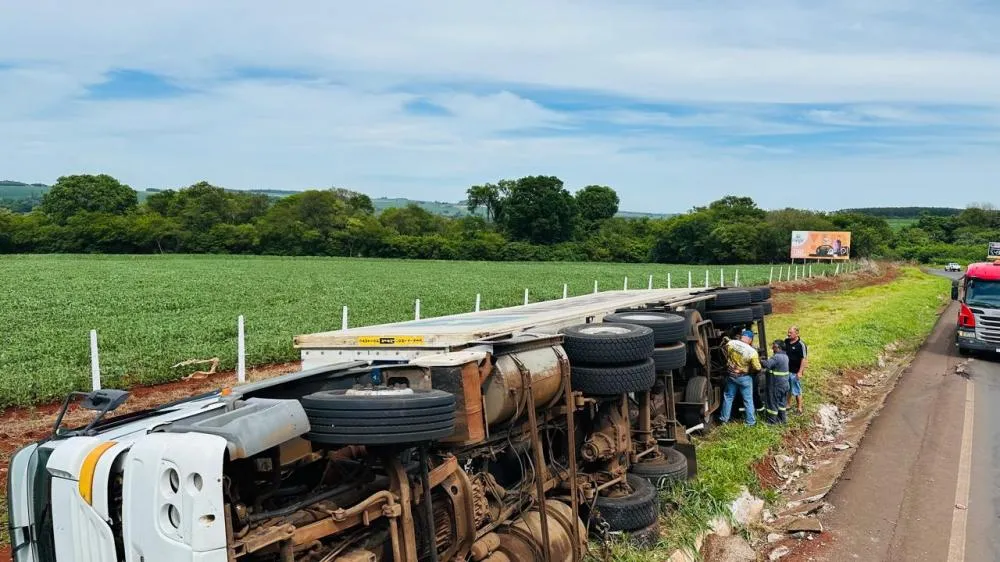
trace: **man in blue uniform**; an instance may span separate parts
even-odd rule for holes
[[[766,395],[766,420],[768,424],[787,423],[787,406],[789,391],[789,359],[785,351],[785,343],[781,340],[775,340],[772,345],[772,356],[763,363],[763,367],[768,371]]]

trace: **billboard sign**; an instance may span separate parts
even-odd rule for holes
[[[988,254],[987,256],[989,260],[1000,260],[1000,242],[990,242],[988,248]]]
[[[790,255],[792,259],[823,259],[848,260],[850,256],[851,232],[801,231],[793,231],[791,238],[791,248]]]

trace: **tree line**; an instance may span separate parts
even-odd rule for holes
[[[905,226],[897,233],[891,244],[891,252],[900,258],[928,263],[940,263],[953,261],[965,263],[985,260],[988,242],[1000,242],[1000,213],[989,204],[981,204],[962,210],[959,214],[951,216],[937,216],[928,214],[920,217],[915,223]]]
[[[413,204],[376,213],[371,199],[363,193],[339,188],[309,190],[282,197],[228,190],[203,182],[183,188],[152,193],[141,204],[134,189],[107,175],[75,175],[60,177],[35,208],[25,213],[0,209],[0,253],[214,253],[520,261],[583,261],[715,264],[787,262],[792,230],[851,230],[853,257],[902,257],[931,260],[937,257],[916,247],[927,241],[950,248],[987,239],[1000,227],[991,210],[967,210],[953,218],[927,215],[916,225],[895,235],[885,219],[861,212],[822,213],[795,209],[763,210],[749,197],[729,196],[670,218],[616,218],[620,197],[608,186],[590,185],[572,192],[555,176],[530,176],[473,186],[467,190],[468,217],[437,216]]]

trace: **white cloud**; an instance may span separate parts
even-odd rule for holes
[[[283,3],[170,0],[79,2],[39,0],[9,4],[0,20],[0,61],[15,65],[0,74],[0,175],[14,179],[50,181],[64,172],[107,171],[136,186],[163,187],[206,179],[229,186],[296,188],[334,184],[352,186],[377,194],[457,200],[469,184],[532,173],[554,173],[573,186],[603,182],[620,189],[624,208],[676,211],[732,191],[747,193],[772,206],[839,201],[819,194],[833,191],[860,204],[950,203],[956,184],[965,186],[952,205],[993,197],[1000,86],[1000,20],[997,10],[982,2],[850,1],[820,3],[789,0],[671,4],[650,0],[480,3],[463,1],[346,3],[305,0]],[[138,69],[164,75],[196,93],[168,99],[97,101],[81,95],[112,69]],[[520,86],[559,91],[584,90],[649,101],[703,106],[700,111],[679,113],[622,107],[561,111],[518,94]],[[842,147],[813,139],[800,149],[792,139],[838,128],[865,128],[871,125],[928,127],[927,135],[859,141]],[[239,67],[290,69],[316,79],[228,80]],[[450,111],[449,117],[412,115],[405,104],[423,98]],[[631,137],[607,132],[621,125],[648,131]],[[417,97],[414,86],[457,83]],[[956,125],[981,129],[963,137],[946,130]],[[786,138],[780,146],[753,139],[762,134]],[[977,105],[969,111],[935,110],[934,106]],[[558,131],[509,137],[511,130]],[[756,104],[789,104],[780,111]],[[948,142],[935,141],[935,127]]]

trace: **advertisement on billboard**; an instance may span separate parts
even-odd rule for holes
[[[792,259],[821,259],[848,260],[850,256],[851,232],[794,231],[793,231],[791,238],[791,250],[790,255]]]
[[[987,256],[988,260],[1000,260],[1000,242],[990,242],[988,248],[988,252]]]

